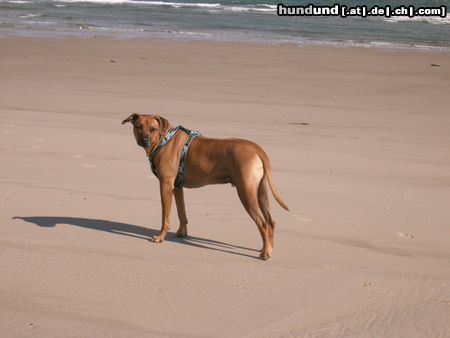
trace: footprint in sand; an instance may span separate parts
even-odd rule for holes
[[[313,218],[301,217],[300,215],[294,214],[294,218],[300,221],[305,222],[318,222],[318,220]]]
[[[400,237],[410,239],[414,239],[414,235],[406,233],[400,232],[397,235]]]
[[[371,281],[367,281],[367,280],[363,282],[362,285],[362,286],[367,287],[372,287],[374,286],[372,282]]]
[[[432,300],[437,303],[445,304],[446,305],[450,305],[450,299],[443,299],[433,298]]]

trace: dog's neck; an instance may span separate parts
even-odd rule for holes
[[[157,142],[153,143],[148,147],[143,147],[146,153],[147,157],[149,157],[158,146],[160,144],[161,140],[167,133],[169,131],[174,128],[173,127],[173,126],[169,124],[167,130],[165,134],[161,135],[160,136]]]
[[[158,142],[155,144],[148,147],[143,147],[146,153],[147,157],[149,157],[152,153],[153,151],[159,143],[160,141],[159,139]]]
[[[163,136],[159,138],[158,141],[153,144],[153,143],[148,147],[143,147],[146,153],[147,157],[150,157],[151,153],[152,154],[159,144],[160,143]]]

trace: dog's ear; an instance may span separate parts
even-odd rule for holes
[[[160,126],[160,135],[162,136],[166,134],[169,126],[169,124],[168,120],[158,115],[156,115],[155,118],[158,122]]]
[[[139,119],[139,115],[135,113],[132,114],[128,117],[122,121],[122,125],[128,122],[131,122],[133,125],[134,123],[135,122],[138,117]]]

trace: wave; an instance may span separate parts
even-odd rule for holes
[[[149,1],[127,0],[58,0],[54,2],[71,3],[90,3],[97,4],[120,5],[124,4],[137,5],[144,5],[157,6],[178,7],[201,7],[208,8],[219,7],[222,5],[218,3],[190,3],[176,2],[154,1]]]
[[[30,20],[26,20],[21,23],[29,25],[36,27],[37,26],[59,26],[60,24],[60,22],[54,21],[40,21]]]
[[[232,11],[239,12],[249,12],[253,11],[258,12],[264,12],[276,14],[276,10],[277,6],[276,5],[258,4],[258,5],[238,6],[232,6],[224,8],[226,10],[228,9]]]
[[[428,45],[420,44],[402,43],[398,42],[376,41],[372,41],[360,42],[349,39],[340,41],[320,40],[315,40],[313,39],[300,42],[297,42],[301,45],[331,46],[336,47],[352,47],[371,48],[389,50],[416,50],[439,51],[450,51],[450,47]]]
[[[24,19],[29,18],[38,17],[42,15],[43,14],[33,14],[29,13],[31,14],[26,14],[18,16],[21,18],[26,18]]]
[[[136,0],[55,0],[54,3],[87,3],[109,5],[124,5],[147,6],[157,6],[177,8],[197,8],[211,10],[211,13],[215,13],[224,11],[237,12],[254,12],[275,14],[277,6],[268,4],[259,4],[235,6],[225,5],[218,3],[201,3],[179,2],[160,1]],[[20,0],[10,0],[13,1],[22,1]]]
[[[382,17],[377,18],[376,20],[379,20],[392,23],[399,23],[418,22],[422,22],[431,24],[442,25],[450,25],[450,16],[444,18],[440,17],[415,17],[411,18],[407,17],[392,17],[388,18]]]
[[[136,28],[113,27],[99,26],[94,25],[78,24],[75,23],[71,26],[74,28],[79,28],[79,30],[88,30],[94,33],[104,33],[108,35],[110,33],[115,33],[120,34],[123,36],[134,37],[138,34],[143,34],[148,33],[155,37],[175,37],[173,38],[180,37],[187,37],[188,39],[199,40],[203,40],[214,39],[215,35],[211,33],[195,31],[173,30],[167,29],[158,29]]]
[[[178,9],[181,8],[190,9],[198,9],[207,11],[212,14],[216,13],[231,12],[241,12],[265,14],[276,14],[277,5],[265,4],[266,3],[247,5],[227,5],[218,3],[188,2],[178,2],[154,0],[49,0],[53,7],[65,7],[70,4],[87,4],[108,5],[117,6],[122,5],[137,6],[166,7]],[[0,3],[27,4],[36,3],[36,0],[0,0]]]

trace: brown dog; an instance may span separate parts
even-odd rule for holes
[[[270,213],[268,197],[269,186],[275,199],[284,209],[289,210],[278,193],[273,182],[270,161],[268,157],[261,147],[250,141],[239,139],[215,139],[201,136],[190,138],[188,129],[175,131],[166,119],[156,115],[143,115],[133,114],[121,122],[123,123],[132,122],[137,144],[145,149],[147,156],[152,159],[154,172],[160,181],[160,191],[162,206],[162,227],[159,235],[153,237],[153,241],[158,243],[163,241],[169,228],[169,222],[171,210],[172,197],[174,194],[176,203],[180,225],[176,235],[180,237],[187,236],[187,220],[184,201],[183,188],[195,188],[210,184],[217,184],[230,183],[236,187],[240,199],[245,209],[258,226],[263,242],[260,258],[267,260],[271,255],[274,238],[275,222]],[[180,171],[180,160],[187,141],[192,143],[185,150],[184,172],[182,169],[182,186],[175,187]],[[174,136],[168,141],[167,140],[169,134]]]

